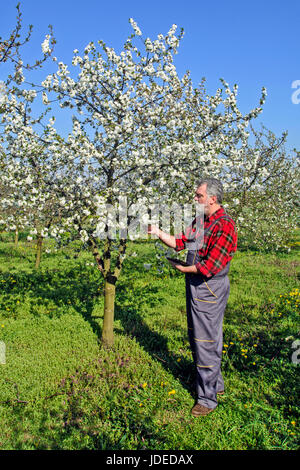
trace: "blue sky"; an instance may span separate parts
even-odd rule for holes
[[[262,86],[266,86],[268,94],[263,113],[258,118],[256,128],[262,123],[279,136],[286,129],[288,133],[287,150],[295,148],[300,149],[300,104],[292,104],[292,83],[300,78],[300,43],[299,38],[300,0],[252,0],[247,2],[240,0],[215,0],[211,3],[207,0],[153,0],[146,2],[142,0],[80,0],[51,0],[51,2],[42,2],[38,0],[22,0],[21,5],[24,28],[31,23],[34,27],[31,43],[24,50],[25,59],[38,57],[49,24],[52,24],[57,42],[54,54],[58,59],[70,64],[74,48],[80,51],[88,42],[102,39],[110,46],[119,51],[132,30],[128,20],[131,16],[137,22],[145,37],[155,38],[159,33],[166,33],[174,23],[186,31],[175,62],[180,76],[189,69],[195,86],[205,77],[207,90],[213,94],[220,84],[219,78],[223,78],[231,85],[237,83],[239,87],[238,103],[243,113],[258,105]],[[17,1],[1,1],[0,36],[6,37],[15,24],[16,8]],[[41,76],[45,75],[48,69]]]

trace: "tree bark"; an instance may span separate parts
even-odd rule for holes
[[[19,234],[18,227],[15,231],[14,247],[17,248],[19,239]]]
[[[121,239],[120,242],[118,252],[118,256],[114,270],[112,270],[112,261],[111,257],[112,251],[112,240],[107,237],[104,244],[104,249],[102,254],[100,255],[96,240],[92,238],[89,239],[89,244],[98,268],[101,272],[104,278],[104,313],[101,342],[104,347],[111,348],[114,343],[114,316],[116,292],[116,284],[121,272],[123,261],[125,256],[126,246],[126,239]]]
[[[112,347],[114,342],[114,334],[113,330],[114,322],[115,295],[116,291],[115,281],[114,278],[109,277],[105,279],[104,288],[104,314],[102,334],[102,344],[106,347]]]
[[[43,237],[40,235],[39,234],[37,240],[36,253],[36,257],[35,268],[38,269],[40,265],[42,253],[42,251]]]

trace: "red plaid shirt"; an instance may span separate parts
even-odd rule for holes
[[[199,273],[206,277],[210,277],[221,271],[232,258],[237,248],[237,233],[234,221],[227,215],[222,207],[209,217],[204,217],[204,229],[208,228],[215,220],[222,216],[225,216],[231,220],[222,219],[218,220],[211,229],[204,233],[203,240],[203,244],[198,252],[202,260],[195,265]],[[185,234],[181,234],[178,238],[176,236],[176,252],[185,249],[185,244],[188,240]],[[195,220],[194,220],[191,227],[195,224]],[[192,228],[193,232],[196,229]]]

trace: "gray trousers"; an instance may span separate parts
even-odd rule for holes
[[[221,365],[223,345],[223,318],[230,291],[229,279],[227,275],[229,270],[229,262],[223,270],[211,278],[205,280],[201,275],[186,274],[186,299],[187,313],[188,335],[196,369],[196,384],[197,402],[209,408],[216,408],[217,404],[217,392],[224,389],[224,383],[221,371]]]

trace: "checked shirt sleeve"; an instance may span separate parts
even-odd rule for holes
[[[184,240],[185,236],[183,235],[182,234],[181,238],[175,238],[176,244],[176,246],[175,251],[178,252],[184,249],[185,249],[185,244],[186,240]]]
[[[194,231],[194,229],[193,228],[196,221],[196,219],[194,219],[191,225],[187,228],[186,233],[182,233],[178,235],[175,235],[175,240],[176,244],[175,251],[178,252],[184,249],[185,249],[186,245],[185,245],[188,240],[188,238]]]
[[[237,238],[234,226],[231,223],[227,222],[222,224],[217,224],[216,228],[209,240],[206,253],[202,260],[196,264],[197,271],[206,277],[210,277],[216,274],[223,269],[232,258],[237,246]]]

